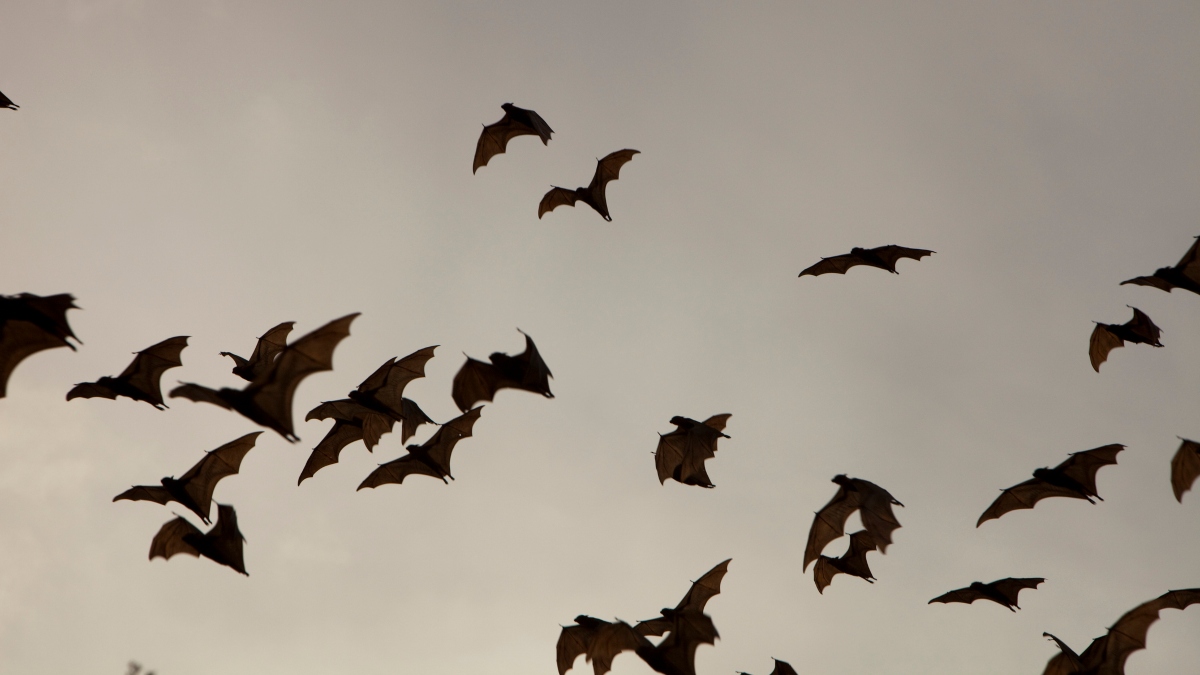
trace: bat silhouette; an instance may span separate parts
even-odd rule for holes
[[[1101,364],[1106,361],[1109,353],[1113,349],[1123,347],[1125,342],[1140,344],[1149,344],[1155,347],[1162,347],[1159,337],[1162,331],[1151,320],[1148,316],[1136,308],[1130,307],[1134,314],[1132,319],[1124,324],[1106,324],[1097,322],[1090,339],[1089,355],[1093,369],[1098,373]]]
[[[826,258],[802,271],[798,276],[810,275],[815,276],[830,273],[845,274],[848,269],[860,265],[866,265],[879,268],[898,275],[895,266],[900,258],[909,258],[919,260],[936,252],[930,250],[910,248],[893,245],[888,245],[869,249],[858,247],[852,248],[850,253]]]
[[[1183,494],[1191,489],[1196,479],[1200,474],[1200,443],[1186,439],[1181,439],[1181,444],[1171,463],[1171,483],[1175,497],[1181,504]]]
[[[661,617],[640,622],[633,628],[642,636],[668,634],[657,646],[645,640],[635,652],[652,668],[663,675],[695,675],[694,659],[696,650],[700,644],[714,644],[719,635],[710,617],[703,611],[707,602],[714,596],[720,593],[720,584],[727,571],[730,558],[717,565],[693,583],[686,595],[675,608],[665,608],[661,610]]]
[[[546,213],[561,205],[574,206],[578,200],[594,208],[606,221],[612,221],[607,206],[605,191],[607,183],[618,178],[621,167],[640,151],[629,149],[624,149],[612,153],[599,160],[594,176],[589,186],[572,190],[555,186],[545,194],[539,205],[538,215],[539,219]]]
[[[1176,288],[1181,288],[1200,295],[1200,236],[1174,267],[1165,267],[1157,269],[1152,275],[1137,277],[1121,282],[1121,285],[1130,284],[1154,287],[1169,292]]]
[[[344,399],[324,402],[308,413],[306,420],[334,418],[335,424],[313,451],[300,477],[299,482],[315,474],[317,470],[337,462],[341,451],[348,444],[362,439],[370,452],[384,433],[390,432],[395,422],[402,422],[402,442],[407,441],[421,424],[434,423],[413,400],[403,397],[403,388],[412,380],[424,376],[425,363],[433,356],[435,346],[419,350],[398,361],[394,358],[388,360]]]
[[[709,418],[702,423],[686,417],[676,416],[669,421],[678,428],[666,434],[661,434],[655,455],[655,462],[661,485],[669,478],[685,484],[710,488],[714,487],[705,470],[705,461],[715,456],[718,438],[729,438],[723,431],[730,414],[719,414]]]
[[[14,103],[14,102],[1,92],[0,93],[0,108],[6,108],[16,110],[20,107]]]
[[[254,446],[258,436],[263,432],[252,432],[208,452],[202,459],[179,478],[165,477],[161,479],[161,486],[135,486],[113,498],[114,502],[122,500],[146,500],[165,505],[171,501],[178,502],[200,517],[205,524],[209,524],[210,509],[216,484],[223,478],[238,473],[243,458]]]
[[[794,669],[789,663],[772,657],[775,665],[770,675],[798,675]],[[738,675],[751,675],[743,671],[738,671]]]
[[[5,397],[8,379],[18,364],[26,358],[40,351],[66,346],[74,351],[76,347],[70,343],[70,339],[80,342],[67,323],[66,312],[70,309],[78,309],[71,294],[62,294],[47,296],[40,296],[28,293],[22,293],[14,296],[0,296],[0,398]]]
[[[874,578],[867,561],[866,553],[877,550],[877,544],[873,535],[864,529],[850,535],[850,543],[847,552],[837,559],[823,555],[819,556],[814,567],[814,581],[821,595],[825,587],[829,586],[835,576],[840,573],[844,573],[861,578],[873,584]]]
[[[1050,633],[1042,633],[1061,649],[1059,654],[1050,659],[1042,675],[1124,675],[1125,662],[1132,653],[1146,647],[1146,639],[1150,626],[1157,621],[1161,610],[1172,608],[1181,610],[1200,601],[1200,587],[1191,589],[1173,590],[1138,606],[1123,615],[1110,627],[1105,635],[1094,639],[1082,654],[1077,654],[1058,638]]]
[[[137,401],[144,401],[160,410],[167,408],[163,399],[160,386],[161,377],[166,370],[183,365],[179,355],[187,345],[188,336],[178,336],[163,341],[138,352],[129,366],[116,377],[105,376],[94,382],[78,383],[67,393],[66,400],[78,398],[101,398],[116,399],[122,395]]]
[[[220,352],[220,356],[228,356],[236,363],[231,372],[248,381],[252,381],[270,367],[278,355],[286,346],[286,340],[294,325],[294,321],[286,321],[272,328],[259,338],[250,359],[246,359],[229,352]]]
[[[363,481],[357,489],[372,488],[391,483],[401,483],[409,475],[426,475],[442,479],[445,484],[454,479],[450,472],[450,464],[451,454],[457,442],[464,438],[472,436],[473,426],[481,414],[482,406],[469,411],[443,424],[425,444],[408,446],[409,454],[392,461],[380,465]]]
[[[887,491],[872,482],[839,474],[831,480],[840,486],[832,500],[816,513],[810,530],[802,569],[806,570],[809,564],[817,560],[824,548],[832,541],[844,535],[845,524],[850,515],[859,510],[863,527],[874,539],[879,551],[885,553],[895,529],[901,527],[892,510],[892,505],[904,506]]]
[[[603,675],[611,670],[613,659],[622,651],[635,650],[648,641],[634,630],[629,624],[623,621],[608,622],[586,615],[580,615],[574,618],[575,625],[563,627],[556,645],[556,657],[559,675],[563,675],[573,667],[574,662],[580,654],[585,655],[585,661],[592,663],[594,675]]]
[[[1067,497],[1086,500],[1094,505],[1093,497],[1103,500],[1096,493],[1096,474],[1101,467],[1117,464],[1116,455],[1126,447],[1121,444],[1110,444],[1093,449],[1070,454],[1069,458],[1054,468],[1041,468],[1033,471],[1033,478],[1003,490],[1001,496],[996,499],[981,516],[977,522],[977,527],[989,520],[998,518],[1010,511],[1033,508],[1039,500],[1051,497]]]
[[[497,352],[489,355],[490,364],[469,357],[453,379],[452,398],[461,411],[465,412],[481,401],[493,401],[497,390],[508,388],[518,389],[542,394],[545,398],[553,398],[548,381],[552,375],[530,337],[522,332],[526,341],[525,351],[515,356]]]
[[[969,587],[953,590],[930,600],[928,604],[936,602],[943,603],[965,603],[970,604],[977,600],[989,600],[1006,607],[1015,612],[1018,608],[1018,593],[1024,589],[1035,589],[1046,580],[1042,578],[1006,578],[988,583],[972,582]]]
[[[243,389],[222,388],[217,390],[193,383],[183,383],[170,392],[170,397],[181,397],[200,402],[205,402],[238,412],[258,424],[272,429],[291,442],[299,441],[293,430],[292,403],[296,388],[304,378],[314,373],[331,370],[334,349],[349,333],[350,324],[360,313],[353,313],[330,322],[287,345],[269,367]]]
[[[490,125],[485,125],[477,144],[473,164],[473,174],[479,168],[486,165],[493,156],[504,153],[508,142],[513,138],[524,135],[535,135],[540,137],[544,145],[548,144],[553,131],[537,112],[506,103],[501,106],[505,113],[499,121]]]
[[[244,575],[248,575],[244,568],[243,547],[244,538],[238,528],[236,513],[232,505],[218,504],[218,520],[212,529],[205,534],[181,516],[164,524],[152,540],[149,556],[150,561],[159,556],[168,560],[176,554],[185,554],[198,557],[202,556],[229,567]]]

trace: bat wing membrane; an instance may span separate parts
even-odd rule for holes
[[[977,522],[977,527],[988,520],[996,519],[1011,511],[1025,509],[1032,509],[1038,501],[1051,497],[1068,497],[1080,499],[1085,498],[1074,491],[1067,488],[1055,486],[1036,478],[1032,478],[1002,491],[1001,495],[995,500],[981,516]]]
[[[261,431],[247,434],[206,453],[205,457],[185,473],[179,480],[187,484],[185,489],[188,494],[201,509],[203,518],[208,521],[212,499],[217,484],[222,478],[239,473],[241,461],[254,446]]]
[[[555,186],[545,194],[539,204],[538,213],[539,220],[544,214],[553,210],[559,206],[574,206],[578,200],[577,191]]]
[[[165,505],[172,500],[172,496],[165,488],[157,486],[135,486],[113,498],[114,502],[122,500],[143,501],[152,501],[160,504]]]
[[[1106,361],[1109,353],[1113,349],[1123,347],[1124,341],[1112,332],[1105,324],[1097,323],[1090,338],[1089,355],[1093,369],[1098,373],[1101,364]]]
[[[806,546],[802,570],[806,570],[809,564],[816,560],[827,545],[832,541],[844,535],[845,524],[850,515],[861,506],[861,492],[847,490],[840,486],[838,491],[828,504],[815,514]]]
[[[1056,468],[1085,487],[1090,494],[1096,495],[1096,475],[1099,469],[1104,466],[1117,464],[1117,454],[1121,452],[1125,446],[1120,444],[1110,444],[1093,449],[1074,453]]]
[[[841,255],[823,258],[817,263],[803,270],[799,275],[801,277],[806,275],[817,276],[830,273],[845,274],[847,270],[855,266],[865,264],[865,261],[856,255],[850,254],[843,254]]]
[[[1182,442],[1171,463],[1171,478],[1172,488],[1177,501],[1182,502],[1183,494],[1191,489],[1196,479],[1200,474],[1200,443],[1182,438]]]
[[[139,352],[128,367],[117,378],[124,379],[133,387],[144,394],[150,402],[157,406],[164,404],[160,386],[161,377],[166,370],[183,365],[180,356],[181,352],[187,345],[188,336],[177,336],[163,341]]]
[[[40,351],[61,347],[74,347],[64,339],[57,337],[31,322],[11,319],[2,324],[0,331],[0,398],[5,396],[8,379],[16,366],[26,358]]]
[[[175,555],[181,553],[197,557],[201,554],[195,547],[185,541],[185,535],[203,536],[201,531],[181,516],[176,518],[164,524],[152,540],[149,557],[152,561],[156,557],[161,557],[168,560]]]

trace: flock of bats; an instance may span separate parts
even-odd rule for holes
[[[491,402],[500,389],[519,389],[551,398],[551,373],[528,334],[524,351],[514,356],[496,352],[485,362],[469,357],[453,379],[452,399],[463,414],[439,425],[403,394],[407,383],[421,377],[437,346],[422,348],[403,358],[389,358],[345,398],[323,402],[307,414],[305,420],[333,420],[333,426],[312,451],[298,479],[298,484],[338,461],[344,447],[361,440],[369,451],[399,422],[404,443],[425,423],[439,427],[426,442],[407,446],[408,454],[378,466],[357,489],[402,482],[409,475],[426,475],[449,482],[451,453],[461,439],[470,437],[485,400]],[[297,443],[292,413],[293,392],[308,375],[332,369],[333,351],[348,334],[357,313],[338,318],[289,343],[293,322],[280,323],[261,336],[249,358],[221,351],[234,362],[232,373],[247,383],[241,388],[182,383],[168,394],[230,410]],[[559,675],[564,675],[582,654],[597,675],[608,672],[616,655],[630,650],[663,675],[695,675],[694,656],[699,644],[714,644],[719,635],[704,606],[718,592],[731,560],[725,560],[694,581],[681,602],[654,618],[630,624],[619,619],[611,622],[582,614],[562,630],[556,646]],[[242,539],[234,506],[218,503],[215,525],[210,519],[214,492],[220,479],[236,473],[262,431],[247,434],[210,451],[178,478],[164,476],[157,485],[136,485],[113,499],[180,504],[210,528],[206,533],[181,515],[164,524],[152,539],[149,558],[169,558],[181,553],[210,559],[246,575]],[[831,481],[839,486],[833,498],[814,515],[801,569],[814,563],[814,582],[820,594],[839,573],[874,581],[866,554],[886,551],[899,524],[892,506],[904,506],[885,489],[869,481],[838,474]],[[77,308],[70,294],[45,296],[23,293],[0,297],[0,398],[15,367],[25,358],[44,350],[81,344],[67,322],[66,311]],[[1044,669],[1044,675],[1117,675],[1132,652],[1144,648],[1148,629],[1164,608],[1182,609],[1200,601],[1199,588],[1170,591],[1129,611],[1079,655],[1050,633],[1043,634],[1061,648]],[[981,515],[975,527],[1053,496],[1095,501],[1097,471],[1115,463],[1124,445],[1112,444],[1072,454],[1056,467],[1034,469],[1032,478],[1006,489]],[[658,479],[713,489],[704,463],[715,456],[730,414],[718,414],[702,422],[682,416],[672,417],[673,431],[661,435],[654,455]],[[143,349],[120,374],[74,385],[65,398],[128,398],[166,409],[159,382],[167,369],[179,367],[188,336],[175,336]],[[554,186],[539,202],[538,218],[560,205],[586,204],[611,221],[604,190],[638,151],[624,148],[600,159],[590,185],[572,190]],[[519,135],[537,135],[546,145],[554,132],[538,113],[505,103],[503,119],[484,128],[476,147],[473,172],[507,149],[508,142]],[[1141,311],[1133,307],[1134,316],[1127,324],[1095,324],[1088,355],[1096,372],[1112,350],[1127,342],[1162,347],[1159,328]],[[821,259],[798,276],[843,273],[859,264],[894,272],[900,258],[921,259],[934,251],[889,245]],[[929,601],[943,603],[989,600],[1016,612],[1019,591],[1038,588],[1043,578],[1006,578],[950,591]],[[1121,283],[1200,292],[1200,239],[1177,264]],[[1178,502],[1200,476],[1200,443],[1184,439],[1171,464],[1171,485]],[[848,550],[839,557],[824,556],[826,546],[845,535],[845,522],[857,511],[864,529],[850,534]],[[772,675],[797,675],[789,663],[776,659]],[[0,108],[19,108],[0,92]]]

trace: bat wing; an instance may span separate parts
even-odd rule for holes
[[[873,249],[874,253],[880,257],[890,268],[894,269],[898,260],[904,258],[919,260],[934,253],[934,251],[930,250],[910,248],[894,245],[887,245]]]
[[[244,539],[238,527],[236,513],[231,505],[218,504],[218,517],[216,525],[204,536],[206,551],[201,551],[216,562],[230,567],[242,574],[249,576],[244,567],[243,548]]]
[[[394,483],[399,484],[409,475],[426,475],[438,478],[442,478],[441,474],[410,454],[380,465],[367,476],[357,489],[375,488],[381,485]]]
[[[1181,445],[1171,462],[1171,483],[1176,498],[1181,504],[1183,494],[1191,489],[1196,479],[1200,474],[1200,444],[1186,439],[1182,439]]]
[[[864,528],[874,538],[880,552],[885,554],[888,545],[892,543],[892,533],[901,526],[894,514],[892,505],[904,506],[886,490],[875,484],[862,479],[853,479],[856,486],[863,495],[860,508],[860,516]]]
[[[1045,582],[1045,578],[1006,578],[992,582],[988,585],[1001,595],[1013,606],[1018,606],[1018,596],[1020,591],[1026,589],[1036,589],[1041,583]]]
[[[710,618],[703,614],[696,614],[688,626],[680,626],[678,620],[675,627],[659,645],[655,646],[643,638],[641,644],[636,653],[656,671],[665,675],[695,675],[695,652],[700,644],[715,644],[717,632]]]
[[[473,164],[473,174],[479,168],[486,165],[494,155],[505,153],[508,142],[514,138],[524,135],[539,135],[545,144],[549,137],[549,128],[534,111],[524,111],[532,114],[545,128],[546,133],[513,117],[506,111],[504,117],[496,123],[485,126],[477,143]]]
[[[578,200],[577,191],[555,186],[552,186],[552,189],[545,194],[539,204],[538,213],[539,220],[544,214],[553,210],[559,206],[574,206]]]
[[[681,470],[684,460],[684,450],[686,443],[685,438],[682,432],[676,431],[661,436],[655,453],[655,463],[660,484],[665,484],[666,479],[673,478],[676,470]]]
[[[1042,634],[1054,642],[1060,648],[1060,653],[1051,658],[1044,671],[1043,675],[1075,675],[1083,670],[1083,665],[1078,655],[1073,650],[1054,635],[1047,633]]]
[[[19,106],[1,92],[0,93],[0,108],[6,108],[10,109],[15,110],[19,109]]]
[[[305,421],[332,419],[348,422],[356,421],[370,414],[374,414],[372,410],[350,399],[342,399],[331,401],[326,401],[317,406],[306,415]]]
[[[48,332],[34,323],[27,321],[11,319],[0,324],[0,399],[6,395],[6,388],[9,377],[18,364],[26,358],[40,351],[61,347],[75,348],[67,341]]]
[[[173,498],[167,489],[157,486],[135,486],[113,498],[114,502],[122,500],[145,501],[151,501],[165,505]]]
[[[23,304],[24,308],[33,314],[27,319],[31,321],[53,335],[65,341],[72,339],[79,342],[69,325],[66,315],[67,310],[79,308],[74,303],[74,297],[69,294],[58,294],[50,296],[39,296],[28,293],[23,293],[15,297],[17,301]]]
[[[1099,469],[1104,466],[1117,464],[1116,455],[1123,450],[1125,446],[1121,444],[1110,444],[1093,449],[1074,453],[1066,460],[1055,468],[1083,485],[1090,494],[1096,495],[1096,475]]]
[[[728,570],[731,559],[726,559],[711,569],[694,582],[679,604],[675,608],[676,612],[692,612],[699,613],[703,611],[708,601],[720,592],[721,583]]]
[[[1200,603],[1200,588],[1169,591],[1161,596],[1138,606],[1123,615],[1108,630],[1107,634],[1094,640],[1079,658],[1087,672],[1099,675],[1124,675],[1124,663],[1133,652],[1145,648],[1148,631],[1151,625],[1159,619],[1159,612],[1163,609],[1184,609],[1192,604]]]
[[[314,373],[331,370],[333,353],[337,345],[350,334],[350,325],[360,313],[353,313],[332,321],[305,335],[283,349],[272,365],[247,387],[246,391],[250,398],[265,414],[278,422],[290,435],[295,436],[291,412],[295,390],[303,379]]]
[[[579,625],[563,626],[556,644],[556,659],[559,675],[563,675],[572,668],[575,661],[579,655],[588,653],[588,644],[594,636],[595,629],[587,626]]]
[[[223,478],[238,473],[241,463],[245,456],[254,446],[261,432],[252,432],[227,443],[206,453],[205,457],[185,473],[179,480],[185,484],[185,490],[202,511],[203,518],[207,521],[209,516],[212,498],[217,483]]]
[[[628,624],[622,621],[612,622],[604,622],[599,626],[590,642],[588,650],[588,659],[592,662],[594,675],[604,675],[611,670],[613,659],[622,652],[636,650],[646,642],[644,637],[640,635]]]
[[[165,407],[160,386],[161,377],[166,370],[183,365],[180,356],[181,352],[187,345],[188,336],[177,336],[163,341],[138,352],[131,363],[118,377],[145,395],[147,400],[157,407]]]
[[[1160,346],[1160,338],[1162,331],[1147,315],[1136,308],[1132,308],[1134,314],[1133,318],[1128,322],[1125,325],[1131,332],[1141,338],[1145,343]]]
[[[230,403],[220,396],[218,391],[204,386],[192,383],[183,383],[178,387],[170,391],[170,397],[178,397],[185,398],[198,402],[206,402],[227,409],[232,409]],[[80,387],[85,385],[77,385],[76,390]],[[106,396],[110,399],[114,396]],[[72,397],[69,393],[68,398]]]
[[[634,155],[640,154],[638,150],[624,149],[609,154],[598,161],[597,168],[587,191],[594,205],[606,220],[611,221],[608,212],[606,201],[606,187],[609,182],[618,179],[621,167],[626,163],[632,160]]]
[[[798,276],[802,277],[806,275],[817,276],[829,273],[843,274],[849,269],[857,265],[866,264],[864,260],[858,256],[853,254],[843,254],[841,255],[823,258],[817,263],[803,270]]]
[[[401,402],[402,420],[402,430],[401,434],[402,442],[407,442],[416,432],[420,425],[428,423],[435,424],[413,400],[406,398],[402,398]]]
[[[179,553],[199,557],[199,551],[185,540],[185,536],[202,537],[202,532],[181,516],[176,518],[164,524],[152,540],[149,556],[150,561],[159,556],[167,560]]]
[[[241,367],[247,371],[247,375],[242,375],[243,379],[252,381],[272,366],[278,355],[285,349],[287,338],[294,326],[294,321],[288,321],[279,324],[268,331],[258,339],[256,346],[251,356]],[[232,358],[232,354],[224,353]]]
[[[673,623],[671,620],[664,617],[658,617],[653,619],[638,622],[634,627],[637,633],[644,636],[661,636],[668,632],[672,629]]]
[[[802,570],[806,570],[809,565],[818,558],[825,547],[832,541],[844,535],[845,522],[853,512],[860,507],[862,500],[862,492],[849,490],[840,486],[838,491],[828,504],[816,513],[809,534],[806,546]]]
[[[775,666],[770,675],[798,675],[794,669],[789,663],[773,658]]]
[[[868,552],[877,550],[877,543],[874,536],[865,529],[851,534],[849,548],[845,554],[835,562],[827,556],[819,556],[814,569],[814,580],[819,592],[823,594],[823,589],[830,584],[834,576],[840,573],[847,573],[871,581],[875,578],[869,567],[866,556]]]
[[[817,560],[814,566],[814,581],[819,593],[823,594],[823,589],[831,584],[833,577],[842,572],[832,563],[832,559],[827,556],[820,555]]]
[[[443,424],[424,446],[428,450],[430,459],[440,465],[449,475],[451,454],[456,445],[461,439],[472,436],[473,426],[481,414],[482,406],[472,409],[462,415]]]
[[[983,594],[971,588],[961,588],[946,593],[930,600],[927,604],[931,604],[935,602],[942,603],[962,603],[971,604],[976,600],[986,598]]]
[[[386,364],[386,371],[381,366],[382,377],[377,380],[370,378],[359,387],[360,391],[371,394],[374,398],[399,416],[403,415],[403,392],[408,383],[425,375],[425,365],[434,355],[436,345],[416,351],[400,360],[394,360]]]
[[[533,392],[541,394],[547,398],[553,398],[548,381],[552,374],[530,336],[522,332],[526,341],[526,346],[524,351],[512,358],[521,365],[521,375],[520,388]]]
[[[480,401],[492,401],[501,383],[501,377],[493,365],[469,357],[454,378],[452,388],[452,398],[461,411],[467,411],[476,403]]]
[[[1200,282],[1200,238],[1197,239],[1177,264],[1175,268],[1181,272],[1190,279],[1194,281]]]
[[[1089,355],[1092,367],[1098,373],[1101,364],[1106,361],[1109,353],[1113,349],[1123,347],[1124,341],[1112,332],[1105,324],[1097,323],[1090,338]]]
[[[116,400],[117,396],[117,392],[105,385],[98,382],[86,382],[77,384],[67,393],[66,398],[67,401],[77,398],[104,398]]]
[[[322,468],[337,463],[344,447],[352,443],[363,439],[363,428],[351,422],[337,420],[327,434],[312,451],[298,479],[298,485]]]
[[[726,426],[728,420],[733,414],[719,414],[717,415],[713,415],[704,422],[705,425],[722,433]]]
[[[1176,286],[1170,282],[1157,276],[1142,276],[1123,281],[1120,285],[1130,284],[1154,287],[1164,291],[1170,292]]]
[[[998,518],[1011,511],[1025,509],[1032,509],[1038,501],[1051,497],[1068,497],[1082,499],[1083,497],[1076,492],[1067,488],[1055,486],[1037,478],[1032,478],[1002,491],[1001,495],[995,500],[981,516],[977,522],[977,527],[989,520]]]

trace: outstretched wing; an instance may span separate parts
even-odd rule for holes
[[[238,528],[236,513],[232,506],[218,503],[218,518],[216,524],[209,532],[204,535],[204,541],[206,550],[201,553],[223,565],[228,566],[240,573],[249,576],[244,567],[243,548],[244,538]]]
[[[232,409],[230,403],[220,396],[218,391],[204,386],[192,383],[181,383],[181,385],[170,391],[169,396],[186,398],[198,402],[206,402],[227,409]],[[86,385],[77,385],[77,389]]]
[[[462,415],[443,424],[423,446],[428,450],[430,458],[445,469],[449,475],[451,454],[455,446],[461,439],[472,436],[473,426],[480,416],[483,406],[472,409]]]
[[[626,622],[619,620],[615,622],[603,622],[597,629],[588,646],[588,660],[592,662],[594,675],[604,675],[611,670],[613,659],[622,652],[635,650],[646,643],[645,638],[641,636]]]
[[[285,349],[287,338],[294,326],[294,321],[288,321],[279,324],[269,330],[258,339],[255,348],[249,360],[241,359],[235,355],[227,352],[220,354],[234,358],[237,365],[233,372],[246,380],[253,381],[271,366],[278,355]]]
[[[721,583],[728,570],[731,559],[726,559],[715,566],[694,582],[679,604],[675,608],[676,612],[703,612],[707,602],[721,591]]]
[[[850,515],[861,506],[863,494],[859,491],[849,490],[842,486],[828,504],[816,513],[809,534],[804,556],[802,570],[806,570],[809,565],[818,558],[825,547],[832,541],[844,535],[845,524]]]
[[[728,420],[733,414],[719,414],[717,415],[713,415],[704,422],[705,425],[722,433],[726,426]]]
[[[1026,589],[1036,589],[1041,583],[1045,582],[1045,578],[1011,578],[1011,577],[992,582],[988,585],[1008,600],[1011,605],[1018,606],[1018,596],[1020,591]]]
[[[1161,596],[1138,606],[1123,615],[1108,630],[1107,634],[1095,639],[1079,657],[1086,672],[1102,675],[1123,675],[1125,662],[1133,652],[1145,648],[1147,634],[1151,625],[1159,619],[1159,612],[1163,609],[1184,609],[1192,604],[1200,603],[1200,588],[1169,591]]]
[[[1175,269],[1181,272],[1186,276],[1194,281],[1200,282],[1200,236],[1197,239],[1188,250],[1176,265]]]
[[[977,527],[989,520],[998,518],[1011,511],[1025,509],[1032,509],[1038,501],[1051,497],[1067,497],[1079,499],[1085,499],[1081,494],[1067,488],[1055,486],[1037,478],[1032,478],[1004,490],[1001,495],[986,509],[977,522]]]
[[[11,319],[0,324],[0,399],[6,395],[6,388],[9,377],[18,364],[26,358],[40,351],[61,347],[75,348],[65,340],[50,333],[32,322]]]
[[[1089,450],[1071,453],[1070,457],[1055,468],[1084,486],[1090,494],[1096,494],[1096,475],[1099,469],[1104,466],[1117,464],[1116,456],[1126,447],[1121,444],[1110,444]]]
[[[862,495],[860,510],[860,518],[864,528],[874,539],[880,553],[886,554],[886,549],[892,542],[892,533],[901,526],[892,509],[893,505],[904,506],[885,489],[867,480],[855,478],[851,479]]]
[[[864,260],[858,256],[853,254],[843,254],[841,255],[823,258],[817,263],[803,270],[798,276],[801,277],[806,275],[817,276],[829,273],[843,274],[849,269],[855,266],[865,264]]]
[[[1050,659],[1042,675],[1074,675],[1083,670],[1083,665],[1078,655],[1055,635],[1043,632],[1043,636],[1053,641],[1060,648],[1060,653]]]
[[[480,401],[493,401],[496,392],[501,382],[501,377],[493,365],[469,357],[454,377],[452,387],[452,398],[461,411],[467,411],[476,403]]]
[[[937,603],[963,603],[970,604],[977,600],[987,597],[980,592],[971,588],[961,588],[946,593],[930,600],[927,604]]]
[[[797,675],[797,674],[793,667],[787,662],[772,658],[776,664],[770,675]]]
[[[241,463],[245,456],[255,445],[257,438],[263,432],[252,432],[227,443],[206,453],[205,457],[180,477],[179,481],[185,484],[185,490],[202,511],[203,518],[207,521],[209,516],[213,493],[218,482],[223,478],[238,473]]]
[[[1166,280],[1156,276],[1142,276],[1123,281],[1120,285],[1130,284],[1154,287],[1164,291],[1171,292],[1175,285]]]
[[[607,215],[606,194],[606,187],[609,182],[618,179],[621,167],[626,163],[632,160],[634,155],[641,153],[637,150],[629,149],[623,149],[609,154],[599,160],[594,176],[587,189],[594,204],[607,221],[612,219]]]
[[[890,268],[894,269],[898,260],[904,258],[919,260],[934,253],[934,251],[914,248],[910,248],[894,245],[886,245],[873,249],[873,252],[881,258]]]
[[[442,479],[442,474],[410,454],[380,465],[367,476],[357,489],[374,488],[382,485],[394,483],[399,484],[409,475],[426,475]]]
[[[401,402],[402,420],[401,441],[405,442],[415,434],[417,429],[423,424],[436,424],[432,419],[428,417],[415,401],[407,398],[402,398]]]
[[[185,535],[202,536],[200,530],[182,517],[177,517],[162,526],[152,541],[148,558],[152,560],[156,557],[167,559],[181,553],[197,557],[201,554],[195,547],[185,541]]]
[[[288,433],[294,436],[292,417],[292,404],[295,391],[302,380],[313,373],[331,370],[333,353],[337,345],[350,334],[350,324],[360,313],[353,313],[330,322],[305,335],[283,349],[273,364],[248,386],[245,391],[252,401],[265,413],[280,424]]]
[[[0,108],[6,108],[16,110],[20,107],[14,103],[14,102],[1,92],[0,93]]]
[[[134,486],[113,498],[113,502],[122,500],[143,501],[152,501],[164,505],[171,501],[172,497],[168,490],[159,486]]]
[[[1181,439],[1182,443],[1172,460],[1171,467],[1171,484],[1177,500],[1181,503],[1183,494],[1191,489],[1196,479],[1200,474],[1200,443],[1185,439]]]
[[[473,164],[473,174],[479,168],[486,165],[494,155],[504,153],[508,142],[515,137],[523,135],[538,135],[546,145],[553,131],[536,112],[511,105],[504,104],[505,114],[498,122],[485,126],[477,143]]]
[[[1109,353],[1113,349],[1123,347],[1124,341],[1110,330],[1106,324],[1097,323],[1090,338],[1089,355],[1092,366],[1097,373],[1101,364],[1106,361]]]
[[[117,392],[105,385],[98,382],[85,382],[76,384],[66,395],[66,400],[70,401],[76,398],[105,398],[115,400],[118,396]]]
[[[338,462],[342,450],[349,444],[363,439],[363,428],[351,422],[337,420],[327,434],[312,451],[298,479],[298,485],[308,478],[313,476],[320,469]]]
[[[559,675],[563,675],[573,667],[574,662],[579,655],[588,653],[588,644],[593,638],[596,632],[594,628],[582,625],[563,626],[556,644],[556,662]]]
[[[823,594],[823,589],[830,584],[834,576],[840,573],[846,573],[864,579],[871,583],[874,579],[865,554],[878,549],[876,538],[865,529],[852,534],[847,552],[837,559],[837,565],[830,557],[820,555],[814,568],[814,580],[819,592]]]
[[[183,365],[180,356],[181,352],[187,345],[188,336],[177,336],[160,342],[137,353],[133,361],[117,378],[125,380],[128,384],[145,395],[148,400],[157,407],[165,407],[160,386],[161,377],[166,370]]]
[[[655,464],[660,483],[665,485],[665,480],[673,477],[676,470],[681,468],[684,458],[684,451],[686,443],[685,437],[682,431],[677,430],[661,436],[655,452]]]
[[[1161,346],[1159,341],[1162,331],[1147,315],[1138,309],[1131,307],[1135,316],[1124,325],[1135,335],[1139,337],[1146,343],[1157,346]]]
[[[559,206],[574,206],[578,199],[576,191],[552,185],[552,189],[545,194],[539,204],[538,213],[539,220],[544,214],[553,210]]]
[[[398,416],[403,415],[403,392],[407,384],[415,379],[424,377],[426,364],[434,355],[436,345],[418,350],[401,359],[389,361],[374,374],[359,386],[359,391],[369,394],[377,401],[393,411]]]
[[[511,358],[521,364],[521,376],[519,387],[525,390],[541,394],[547,398],[553,398],[549,385],[548,380],[552,375],[531,337],[520,330],[526,341],[525,351]]]

